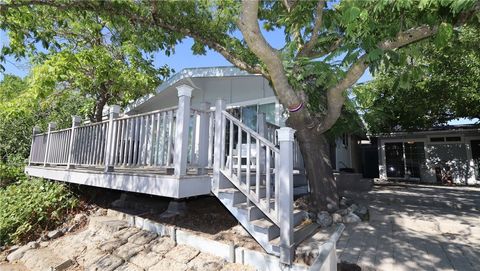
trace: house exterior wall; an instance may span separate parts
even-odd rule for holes
[[[480,183],[480,177],[477,171],[479,164],[472,159],[471,141],[480,139],[480,132],[476,130],[467,130],[463,131],[453,130],[452,131],[422,132],[380,137],[378,141],[379,165],[379,172],[380,178],[384,179],[393,178],[388,176],[386,144],[405,144],[423,143],[423,149],[424,161],[418,163],[420,174],[419,178],[410,177],[407,167],[408,163],[405,163],[406,166],[404,171],[408,173],[402,178],[418,180],[429,183],[437,183],[438,170],[449,166],[451,172],[453,181],[459,184],[466,184],[470,185]],[[459,138],[459,140],[452,142],[445,141],[441,142],[434,142],[436,138],[448,138]],[[403,158],[405,162],[406,157],[404,149]]]

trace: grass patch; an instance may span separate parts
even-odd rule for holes
[[[37,236],[43,231],[54,228],[63,222],[65,218],[78,204],[78,200],[69,190],[65,185],[57,182],[52,182],[42,179],[34,178],[29,180],[21,180],[0,190],[0,245],[15,243]]]

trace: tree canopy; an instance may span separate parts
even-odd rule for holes
[[[324,133],[332,128],[342,113],[346,97],[346,90],[353,86],[367,69],[375,71],[384,64],[405,65],[408,55],[417,55],[421,52],[414,46],[409,45],[432,38],[437,44],[448,42],[455,27],[478,23],[479,1],[438,0],[358,1],[353,0],[335,1],[299,1],[293,0],[273,1],[245,0],[241,2],[232,0],[196,1],[133,1],[121,0],[113,1],[35,0],[11,1],[0,3],[0,28],[8,31],[11,42],[10,46],[2,48],[2,53],[20,56],[35,50],[34,43],[40,43],[47,47],[62,47],[65,40],[61,38],[60,30],[86,27],[85,32],[101,21],[101,29],[110,33],[109,42],[118,46],[130,43],[144,55],[160,50],[172,52],[176,44],[186,37],[194,38],[193,52],[199,54],[205,53],[206,47],[215,50],[240,69],[263,75],[272,85],[278,99],[289,114],[288,125],[297,130],[296,134],[304,159],[311,190],[313,206],[317,209],[335,209],[339,203],[329,159],[328,147]],[[264,37],[261,27],[265,30],[283,31],[285,44],[281,49],[273,48]]]
[[[417,45],[420,54],[406,58],[407,64],[403,66],[386,66],[376,74],[374,80],[364,85],[355,88],[356,100],[372,133],[392,132],[398,130],[412,130],[429,128],[433,126],[445,125],[448,121],[458,118],[476,118],[480,117],[480,59],[480,29],[473,27],[458,28],[453,34],[453,38],[442,46],[436,46],[430,43],[422,43]]]

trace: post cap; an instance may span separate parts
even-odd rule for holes
[[[49,123],[48,124],[48,129],[51,129],[49,130],[54,129],[58,126],[57,125],[56,122],[51,122]]]
[[[289,127],[282,127],[279,129],[277,129],[278,136],[278,140],[281,141],[293,141],[294,139],[294,133],[297,131]]]
[[[178,97],[185,96],[191,97],[193,88],[191,86],[184,84],[181,85],[176,87],[178,91]]]
[[[72,115],[72,123],[79,124],[81,121],[81,117],[79,116]]]
[[[119,114],[120,112],[120,106],[118,105],[111,105],[109,109],[109,113],[112,114],[112,113],[115,114]]]

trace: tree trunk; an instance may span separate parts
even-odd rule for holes
[[[316,129],[308,129],[305,124],[296,121],[288,124],[293,128],[297,130],[296,135],[303,158],[310,189],[310,194],[312,203],[311,206],[313,212],[317,213],[320,211],[330,211],[337,210],[339,200],[337,190],[330,159],[330,154],[329,145],[325,135],[316,131]]]

